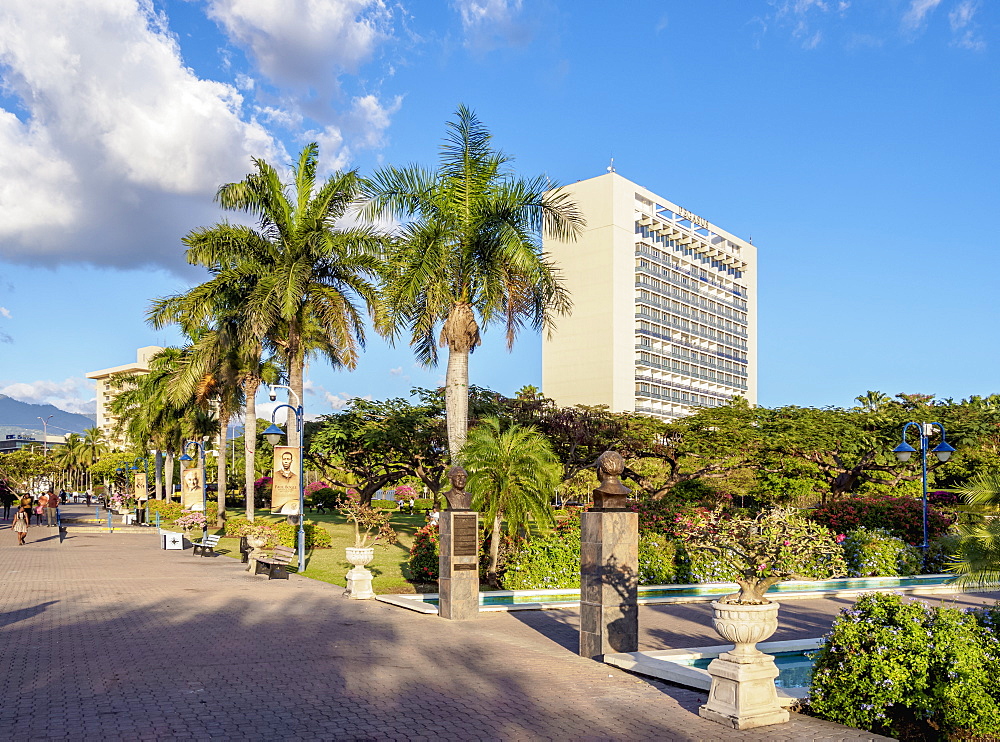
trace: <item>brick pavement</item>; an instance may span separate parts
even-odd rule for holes
[[[705,694],[644,679],[575,656],[575,611],[493,613],[469,623],[453,623],[372,601],[353,602],[341,597],[341,588],[299,577],[277,582],[247,575],[236,560],[158,550],[154,535],[71,534],[61,545],[53,529],[31,528],[28,546],[19,547],[11,530],[0,530],[0,616],[2,696],[32,702],[3,704],[0,726],[17,739],[96,740],[184,740],[207,735],[228,740],[460,740],[493,739],[528,740],[838,740],[878,738],[794,713],[790,724],[747,732],[731,731],[696,716]],[[661,648],[670,640],[689,646],[719,641],[702,625],[704,606],[640,608],[644,648]],[[785,618],[781,632],[815,636],[838,606],[803,600]]]

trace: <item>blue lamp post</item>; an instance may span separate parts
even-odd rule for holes
[[[203,498],[202,507],[202,511],[205,521],[202,530],[202,544],[207,537],[207,489],[205,477],[205,450],[202,442],[189,440],[184,443],[183,453],[179,460],[186,462],[194,460],[187,452],[190,446],[194,445],[199,456],[200,478]]]
[[[262,433],[272,446],[277,445],[285,434],[275,423],[275,417],[279,409],[286,408],[291,409],[295,416],[298,435],[299,482],[298,549],[298,570],[301,574],[305,569],[304,501],[303,466],[303,407],[296,393],[289,387],[285,385],[271,385],[270,397],[273,402],[276,398],[275,389],[281,388],[286,389],[294,399],[296,406],[285,404],[278,405],[272,412],[272,424]]]
[[[907,462],[917,450],[906,442],[906,436],[908,429],[913,426],[919,433],[922,470],[922,490],[923,542],[920,547],[926,551],[928,546],[927,501],[927,458],[929,439],[933,433],[935,426],[940,429],[941,441],[937,446],[929,450],[942,462],[947,462],[955,449],[946,442],[946,431],[939,422],[926,423],[906,422],[902,429],[902,443],[892,451],[900,462]]]

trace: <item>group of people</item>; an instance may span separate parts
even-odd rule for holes
[[[48,527],[58,527],[58,508],[60,504],[60,497],[51,490],[41,495],[37,499],[28,494],[19,497],[7,487],[0,487],[0,500],[2,500],[4,520],[10,519],[12,529],[17,535],[19,545],[24,545],[33,514],[36,520],[36,525],[42,526],[43,516]],[[12,506],[16,506],[16,510],[11,520],[11,511]]]

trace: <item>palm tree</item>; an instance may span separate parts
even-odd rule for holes
[[[93,485],[92,476],[89,470],[107,450],[107,446],[104,437],[103,431],[98,427],[84,429],[83,438],[84,451],[82,455],[82,462],[88,468],[87,479],[87,485],[88,489],[92,489]]]
[[[214,310],[231,302],[234,291],[242,298],[242,322],[246,336],[262,348],[271,343],[282,358],[292,390],[302,400],[304,363],[311,352],[325,355],[335,367],[353,368],[364,340],[363,319],[359,302],[371,313],[378,296],[371,282],[378,274],[382,241],[367,227],[339,228],[338,224],[359,194],[360,180],[355,171],[337,172],[318,185],[316,176],[318,147],[314,142],[304,148],[291,172],[291,183],[283,183],[277,171],[262,159],[252,159],[256,169],[241,181],[221,186],[215,199],[226,209],[246,213],[257,219],[257,229],[225,222],[193,231],[184,238],[188,262],[208,267],[212,279],[188,292],[188,308],[194,318],[208,318]],[[288,445],[299,445],[293,415],[289,412]],[[319,342],[308,343],[307,334],[312,334]]]
[[[248,283],[231,285],[213,294],[207,302],[198,287],[189,292],[154,300],[148,315],[149,323],[159,329],[171,323],[178,324],[185,333],[198,338],[193,347],[192,357],[184,375],[186,388],[195,390],[202,400],[213,394],[219,406],[221,438],[220,454],[224,454],[230,420],[240,409],[244,410],[245,424],[255,430],[257,390],[262,382],[273,383],[283,380],[281,370],[270,347],[264,358],[264,343],[246,332],[242,313],[246,305]],[[254,520],[253,490],[256,448],[256,436],[244,436],[246,511],[247,520]],[[219,468],[220,491],[224,488],[227,479],[224,455]],[[212,329],[203,330],[206,322]],[[224,506],[220,497],[219,508]]]
[[[979,587],[997,584],[1000,580],[1000,519],[991,516],[978,522],[957,527],[960,538],[958,550],[947,570],[958,575],[956,583],[963,586]],[[971,480],[960,492],[969,505],[1000,505],[1000,471],[982,472]]]
[[[402,333],[409,334],[418,360],[429,366],[437,364],[437,345],[447,347],[446,402],[449,447],[453,461],[457,461],[468,431],[468,355],[480,342],[480,330],[495,322],[504,324],[509,349],[524,323],[536,329],[551,329],[552,316],[569,312],[571,299],[559,280],[559,272],[541,251],[542,234],[565,240],[574,239],[585,222],[574,203],[543,176],[528,180],[517,177],[508,167],[511,159],[491,147],[491,136],[472,111],[460,105],[442,146],[438,171],[430,172],[413,165],[400,170],[389,166],[375,174],[366,185],[367,204],[362,213],[369,218],[389,218],[405,223],[391,249],[384,277],[384,310],[378,317],[377,328],[393,341]]]
[[[503,431],[498,417],[485,419],[470,431],[462,454],[469,471],[468,488],[473,497],[473,504],[492,523],[490,538],[490,559],[487,573],[489,582],[496,584],[502,521],[506,521],[509,534],[527,528],[531,518],[538,524],[549,524],[552,520],[549,502],[561,480],[561,466],[547,439],[534,428],[514,425]]]

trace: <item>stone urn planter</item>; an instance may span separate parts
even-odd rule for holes
[[[354,566],[346,573],[347,585],[344,595],[352,599],[370,599],[376,596],[372,588],[372,573],[364,567],[374,559],[374,547],[345,547],[347,561]]]
[[[708,702],[698,710],[700,716],[737,729],[747,729],[787,722],[790,713],[779,705],[774,680],[779,675],[773,657],[758,650],[755,645],[771,636],[777,628],[778,603],[750,604],[713,602],[713,625],[720,634],[734,645],[734,649],[721,655],[710,663],[708,671],[712,678]]]

